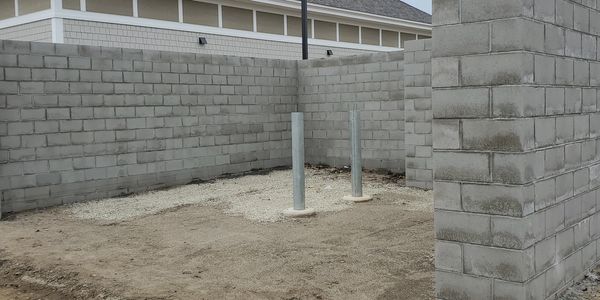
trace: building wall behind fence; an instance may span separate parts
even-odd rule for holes
[[[296,110],[297,79],[296,62],[214,55],[181,54],[169,52],[55,44],[3,41],[0,45],[0,187],[2,191],[2,211],[7,212],[112,196],[186,183],[196,179],[205,179],[227,173],[239,173],[253,169],[290,165],[290,112]]]
[[[405,74],[404,78],[405,84],[405,133],[406,155],[406,184],[410,186],[428,189],[433,188],[432,129],[431,76],[431,53],[432,39],[425,40],[411,41],[405,44]]]
[[[39,21],[16,26],[5,28],[0,29],[0,40],[19,40],[23,41],[44,42],[52,42],[52,30],[51,19]]]
[[[145,27],[139,26],[125,25],[88,21],[64,19],[65,31],[64,36],[66,44],[73,44],[155,50],[211,54],[220,54],[240,56],[296,60],[302,58],[301,49],[301,44],[262,40],[240,37],[232,37],[220,35]],[[310,45],[310,58],[321,58],[326,57],[326,50],[331,49],[338,56],[343,56],[369,53],[372,51]],[[208,44],[203,46],[198,45],[199,36],[207,37]]]
[[[547,0],[521,0],[449,1],[435,0],[434,5],[433,57],[434,173],[437,299],[554,299],[556,294],[579,278],[598,262],[598,240],[600,236],[600,214],[597,203],[600,184],[598,80],[600,70],[597,42],[600,35],[600,12],[595,1]]]
[[[404,89],[403,52],[386,53],[334,58],[323,60],[299,61],[299,82],[298,91],[299,110],[305,112],[306,148],[306,159],[307,163],[332,165],[338,167],[350,165],[350,149],[348,112],[355,108],[361,110],[362,126],[362,153],[365,169],[383,169],[404,173]]]

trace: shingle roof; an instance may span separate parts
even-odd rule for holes
[[[431,15],[399,0],[308,0],[309,3],[317,4],[350,10],[374,14],[384,16],[413,21],[431,24]]]

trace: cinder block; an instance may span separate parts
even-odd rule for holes
[[[482,185],[462,184],[462,206],[465,211],[497,215],[503,215],[521,217],[528,215],[534,212],[534,205],[535,197],[533,185],[525,186],[508,186]]]
[[[432,57],[443,57],[483,53],[487,53],[490,49],[490,29],[488,23],[472,23],[468,24],[461,24],[449,26],[438,27],[434,27],[433,32],[436,38],[434,41],[436,44],[443,45],[443,47],[434,47],[432,53]],[[471,45],[468,47],[464,47],[464,45]]]
[[[556,235],[556,243],[558,259],[563,259],[575,251],[574,234],[573,228],[569,228],[561,232]]]
[[[525,250],[512,250],[465,244],[463,245],[464,253],[464,263],[465,273],[473,275],[489,277],[516,282],[525,282],[535,275],[534,249],[530,248]]]
[[[525,184],[530,183],[544,175],[544,170],[545,164],[543,151],[536,152],[507,154],[494,153],[492,176],[494,182],[508,184]]]
[[[457,243],[453,243],[440,241],[435,242],[435,254],[436,268],[439,270],[444,270],[458,272],[463,272],[463,260],[462,245]]]
[[[534,77],[534,56],[529,54],[512,53],[510,54],[500,54],[473,56],[466,56],[461,59],[461,81],[463,85],[503,85],[518,84],[533,83]],[[435,78],[433,84],[436,86]]]
[[[459,73],[459,60],[455,58],[434,58],[432,61],[432,87],[447,87],[458,86],[460,74]]]
[[[462,120],[462,148],[469,150],[504,151],[526,151],[534,148],[535,144],[534,131],[534,119],[520,119],[516,120]]]
[[[44,59],[44,67],[49,68],[56,68],[54,69],[67,68],[68,66],[68,62],[66,57],[56,56],[45,56]]]
[[[492,240],[490,221],[490,216],[478,214],[459,212],[437,210],[435,213],[435,226],[436,238],[439,240],[473,243],[481,245],[490,245]]]
[[[545,234],[545,214],[542,212],[538,212],[522,218],[516,218],[501,216],[492,216],[491,220],[492,224],[492,245],[497,247],[522,250],[529,248],[537,242],[544,238]]]
[[[435,275],[436,297],[440,299],[492,299],[492,280],[488,278],[477,276],[472,276],[438,270]]]
[[[491,23],[492,32],[491,45],[491,51],[503,51],[526,50],[540,52],[544,51],[544,24],[526,19],[515,18],[495,21]]]
[[[461,180],[483,182],[490,182],[489,158],[488,154],[480,153],[441,152],[434,153],[434,166],[436,166],[434,170],[434,178],[440,180]]]
[[[460,133],[459,129],[460,125],[458,120],[435,120],[433,124],[433,147],[437,149],[460,149]]]
[[[434,201],[435,208],[443,209],[448,210],[454,210],[458,211],[462,210],[461,201],[461,189],[460,184],[456,183],[452,183],[439,181],[434,181],[433,185]]]

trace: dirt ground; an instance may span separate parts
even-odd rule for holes
[[[597,266],[592,272],[588,273],[582,281],[576,283],[572,286],[567,289],[564,294],[559,297],[559,300],[595,300],[600,299],[600,266]]]
[[[368,173],[365,177],[365,192],[374,191],[374,201],[360,204],[330,203],[317,210],[317,217],[294,220],[273,218],[271,212],[265,212],[266,219],[256,218],[257,212],[247,215],[238,211],[237,201],[255,201],[258,206],[273,201],[272,207],[280,207],[279,201],[288,201],[287,195],[275,199],[269,186],[279,186],[278,180],[288,180],[289,170],[254,176],[253,186],[240,184],[236,189],[236,179],[226,179],[195,185],[198,190],[211,191],[210,184],[223,184],[231,192],[204,201],[179,203],[173,207],[163,207],[159,210],[144,207],[145,214],[130,213],[118,218],[95,218],[83,213],[101,205],[115,207],[99,201],[80,206],[62,207],[10,216],[0,223],[0,299],[299,299],[433,299],[433,213],[431,193],[404,188],[399,178]],[[335,192],[340,199],[343,194],[337,189],[348,188],[349,174],[332,169],[312,169],[307,175],[307,195]],[[138,211],[145,198],[133,197],[129,200]],[[243,197],[249,194],[259,197]]]

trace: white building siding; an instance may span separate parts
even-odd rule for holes
[[[19,40],[23,41],[44,42],[52,42],[52,32],[51,19],[34,22],[0,29],[0,39],[5,40]]]
[[[175,30],[152,28],[147,27],[65,19],[64,24],[65,31],[63,40],[67,44],[75,44],[114,47],[169,51],[232,55],[246,57],[253,57],[287,59],[301,59],[301,44],[253,39],[241,37],[236,37]],[[373,51],[310,45],[310,58],[320,58],[326,56],[326,50],[331,49],[335,56],[343,56],[373,52]],[[207,38],[208,45],[200,46],[197,39],[202,36]]]

